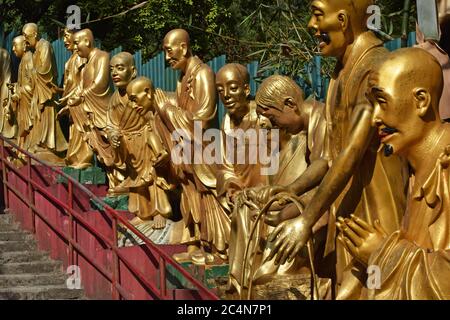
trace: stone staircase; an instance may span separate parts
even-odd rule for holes
[[[77,300],[84,299],[83,290],[71,290],[67,288],[66,281],[69,276],[62,272],[63,268],[62,263],[51,260],[45,252],[41,252],[37,250],[35,241],[32,235],[21,230],[18,225],[13,220],[12,215],[6,214],[0,214],[0,300]]]

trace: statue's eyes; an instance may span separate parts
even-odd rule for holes
[[[221,93],[224,91],[222,87],[218,87],[217,90],[220,94]]]

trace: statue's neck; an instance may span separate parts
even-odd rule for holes
[[[450,124],[444,123],[439,123],[429,128],[423,138],[420,142],[410,147],[407,152],[406,157],[414,173],[416,179],[416,183],[422,185],[434,169],[437,160],[446,147],[450,145]]]

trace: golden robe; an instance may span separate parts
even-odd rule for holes
[[[69,109],[72,122],[69,129],[69,143],[66,158],[65,160],[67,165],[77,167],[85,167],[91,165],[93,157],[93,151],[84,139],[84,135],[85,131],[83,126],[87,124],[87,118],[85,116],[81,107],[77,106]],[[83,59],[78,56],[78,54],[74,53],[65,64],[64,81],[64,89],[63,98],[69,97],[76,93],[77,86],[81,80],[81,70],[84,65]]]
[[[409,196],[408,203],[401,230],[392,233],[383,244],[370,258],[369,265],[374,265],[379,267],[381,271],[381,288],[368,290],[368,298],[376,299],[402,300],[406,299],[417,300],[425,300],[450,299],[450,163],[450,145],[438,159],[434,169],[424,184],[419,188],[417,192]]]
[[[3,106],[4,99],[9,100],[9,90],[7,84],[11,82],[11,59],[9,53],[4,49],[0,47],[0,132],[4,137],[9,138],[14,138],[16,133],[16,129],[13,118],[6,119],[6,115]]]
[[[183,243],[190,243],[200,240],[211,245],[214,250],[224,253],[228,246],[230,227],[230,220],[227,214],[225,203],[220,203],[217,197],[215,173],[217,169],[216,165],[194,164],[193,158],[190,164],[173,165],[172,167],[183,189],[181,200],[181,211],[186,228]],[[184,130],[189,136],[189,142],[192,146],[192,155],[194,155],[194,143],[202,150],[203,142],[194,140],[194,122],[203,124],[203,129],[208,129],[210,121],[216,117],[216,94],[214,73],[209,66],[205,64],[197,57],[191,57],[185,74],[178,80],[176,93],[177,99],[177,106],[170,106],[160,110],[159,114],[165,125],[162,130],[165,143],[172,147],[167,148],[171,151],[175,143],[171,141],[171,133],[177,129]]]
[[[111,166],[114,160],[114,156],[111,150],[112,148],[107,140],[105,130],[107,123],[107,112],[109,100],[111,96],[109,82],[110,77],[109,68],[109,54],[96,48],[94,48],[91,52],[81,72],[81,80],[76,90],[76,94],[83,97],[83,102],[79,105],[71,108],[78,109],[76,113],[71,112],[72,115],[77,114],[73,119],[74,123],[85,131],[84,137],[93,150],[97,153],[98,159],[106,165]]]
[[[331,207],[329,211],[328,233],[325,251],[325,256],[336,250],[337,265],[336,270],[336,278],[338,286],[342,284],[345,279],[350,279],[354,285],[353,275],[349,270],[344,273],[344,269],[351,266],[352,258],[340,243],[336,243],[336,219],[341,216],[345,218],[354,214],[371,225],[378,218],[382,226],[387,232],[391,233],[399,229],[402,216],[405,210],[408,175],[406,162],[396,156],[384,157],[378,137],[374,129],[365,154],[356,168],[348,184]],[[354,128],[357,124],[361,108],[372,108],[366,98],[366,94],[368,86],[368,77],[374,66],[386,57],[387,51],[383,46],[383,42],[376,37],[372,32],[365,32],[356,39],[345,66],[337,65],[335,72],[328,91],[325,114],[327,125],[325,143],[325,151],[331,162],[338,157],[348,143]],[[363,284],[359,284],[351,290],[352,299],[358,297]]]
[[[242,193],[236,197],[236,203],[232,215],[229,255],[230,272],[229,277],[229,287],[236,289],[238,293],[249,288],[250,282],[259,283],[267,281],[267,277],[271,277],[277,274],[295,274],[308,263],[304,258],[298,258],[291,262],[277,267],[272,260],[263,264],[262,261],[270,254],[270,249],[265,247],[267,238],[274,228],[265,224],[264,221],[260,221],[253,237],[250,240],[250,234],[255,222],[255,218],[260,213],[246,204]],[[315,107],[310,115],[308,130],[293,136],[279,152],[279,169],[277,174],[268,177],[268,185],[288,186],[298,179],[306,169],[309,163],[321,157],[323,146],[323,140],[325,129],[325,121],[323,113],[323,106],[313,101],[309,101],[305,103],[314,103]],[[266,204],[253,203],[260,209]],[[249,247],[247,259],[244,255],[247,245]],[[244,278],[241,277],[245,269]]]
[[[19,66],[17,86],[17,91],[19,98],[16,111],[16,117],[18,128],[18,132],[19,146],[24,149],[28,149],[29,145],[30,136],[29,136],[33,126],[33,114],[35,114],[31,108],[32,107],[31,103],[33,92],[33,69],[33,60],[32,53],[29,51],[23,55]]]
[[[121,155],[127,157],[122,159],[126,165],[125,179],[121,184],[122,187],[129,188],[129,211],[135,214],[143,220],[148,220],[158,215],[170,218],[172,211],[166,192],[170,187],[163,175],[164,168],[155,168],[150,159],[155,158],[156,153],[151,147],[149,140],[151,135],[155,133],[155,119],[150,111],[146,115],[142,115],[134,108],[129,106],[124,109],[117,128],[121,135],[121,148],[127,151]]]
[[[217,192],[219,196],[224,196],[228,189],[232,188],[236,190],[242,190],[246,188],[267,185],[267,176],[261,175],[261,168],[259,164],[250,162],[249,152],[252,150],[259,152],[258,143],[254,146],[249,145],[251,142],[246,137],[245,145],[241,146],[244,150],[238,149],[237,140],[234,136],[235,130],[243,130],[245,133],[247,130],[256,131],[258,136],[261,125],[262,119],[256,112],[256,103],[252,100],[249,104],[249,112],[244,117],[238,127],[233,127],[232,121],[228,112],[225,116],[222,125],[222,148],[223,168],[217,173]],[[234,154],[228,156],[227,143],[232,140],[234,140],[233,150],[229,150]],[[245,154],[245,163],[240,164],[237,161],[240,154]],[[233,157],[234,162],[230,164],[229,157]],[[266,123],[269,120],[265,119]]]
[[[40,146],[55,152],[59,152],[67,150],[67,142],[63,134],[59,123],[56,119],[56,113],[55,106],[53,102],[55,95],[52,85],[56,87],[57,75],[56,62],[52,46],[47,40],[41,39],[37,44],[33,55],[34,75],[34,87],[31,108],[35,114],[33,115],[34,123],[34,128],[30,140],[31,147]]]

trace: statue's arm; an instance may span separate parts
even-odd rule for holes
[[[322,215],[332,204],[337,198],[349,181],[359,163],[362,159],[372,139],[375,129],[371,126],[372,111],[370,105],[360,105],[355,108],[354,114],[356,122],[354,126],[347,145],[337,158],[334,160],[333,164],[327,172],[322,181],[315,195],[305,209],[303,216],[311,227],[317,222]]]
[[[327,173],[329,168],[328,161],[322,158],[312,162],[310,166],[306,169],[304,173],[287,188],[297,195],[301,195],[311,190],[319,185]]]
[[[194,95],[195,101],[197,105],[196,110],[192,115],[192,120],[208,121],[214,118],[216,114],[216,95],[215,80],[215,76],[212,70],[206,67],[199,70],[196,76],[196,84],[194,90]]]
[[[35,67],[35,69],[38,74],[45,75],[49,73],[52,67],[52,59],[53,51],[49,42],[45,42],[41,45],[40,52],[40,56],[41,60],[39,64]]]
[[[109,56],[107,53],[103,53],[98,59],[95,72],[96,75],[91,85],[83,90],[81,96],[86,96],[92,94],[102,94],[108,91],[109,85],[110,76],[109,65]]]

